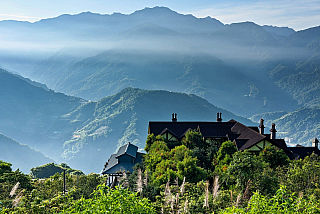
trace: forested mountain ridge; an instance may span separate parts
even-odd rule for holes
[[[0,147],[1,149],[0,160],[12,163],[13,165],[13,169],[15,169],[20,168],[18,169],[25,173],[29,173],[31,168],[34,167],[53,161],[51,158],[45,156],[40,152],[33,149],[26,145],[23,145],[12,139],[5,136],[0,133]]]
[[[73,138],[64,143],[64,157],[69,159],[71,165],[79,167],[83,166],[92,168],[97,167],[96,170],[102,166],[95,166],[96,163],[106,160],[107,154],[115,151],[117,147],[126,143],[131,142],[137,145],[140,149],[144,148],[147,135],[147,127],[149,121],[162,121],[160,120],[170,121],[172,112],[178,113],[178,120],[215,121],[217,112],[222,112],[224,121],[235,119],[247,124],[254,124],[249,120],[235,115],[227,111],[213,105],[198,96],[164,91],[153,91],[130,88],[126,88],[115,95],[104,98],[97,102],[90,102],[82,105],[75,111],[63,117],[75,123],[83,124],[83,128],[79,129],[74,132]],[[90,160],[79,158],[87,155],[91,156]],[[86,115],[85,112],[91,112]]]
[[[289,146],[296,146],[296,144],[307,146],[312,146],[311,140],[315,138],[319,138],[320,128],[319,117],[320,119],[320,107],[318,106],[308,108],[306,107],[297,109],[296,111],[290,112],[277,112],[267,113],[256,115],[250,118],[255,122],[258,122],[262,117],[265,121],[265,124],[269,124],[269,128],[271,123],[275,123],[277,131],[277,138],[286,138],[286,142],[290,142]]]
[[[76,168],[80,169],[87,173],[100,171],[104,163],[119,146],[130,141],[138,145],[140,149],[144,148],[147,135],[148,120],[171,120],[171,114],[175,112],[180,120],[192,120],[215,121],[217,112],[222,112],[224,120],[236,119],[246,124],[253,124],[249,120],[217,107],[198,96],[164,91],[155,91],[127,88],[116,94],[97,101],[88,102],[82,99],[65,95],[34,86],[10,73],[3,70],[0,73],[0,94],[2,98],[0,108],[1,112],[0,131],[6,135],[15,138],[20,142],[38,150],[58,162],[65,162]]]
[[[67,96],[61,93],[56,93],[51,90],[46,90],[40,87],[35,86],[20,78],[4,70],[0,70],[0,94],[1,98],[0,103],[0,116],[1,120],[0,125],[0,132],[7,136],[11,137],[20,142],[38,150],[49,156],[49,154],[59,152],[59,148],[54,146],[54,142],[64,139],[68,135],[69,125],[61,120],[61,115],[69,112],[78,107],[81,103],[85,102],[83,99]]]

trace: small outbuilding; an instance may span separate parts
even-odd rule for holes
[[[111,186],[114,181],[118,178],[122,176],[124,172],[127,174],[129,174],[133,172],[133,166],[137,164],[138,163],[142,163],[143,153],[138,152],[138,148],[136,145],[132,144],[129,142],[118,149],[117,153],[111,155],[111,156],[101,172],[101,174],[106,175],[108,175],[108,178],[107,185]]]

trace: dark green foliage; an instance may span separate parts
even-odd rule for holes
[[[62,173],[64,170],[65,168],[65,172],[68,174],[77,175],[84,175],[84,173],[82,171],[73,169],[68,166],[67,164],[63,163],[59,165],[53,163],[49,163],[38,167],[32,168],[31,167],[31,172],[30,174],[32,178],[49,178],[49,177],[54,175],[57,173]]]
[[[11,168],[12,164],[7,162],[5,162],[1,160],[0,161],[0,175],[4,174],[5,173],[11,172],[12,170]]]
[[[227,169],[227,172],[231,179],[235,179],[237,187],[238,186],[243,192],[250,181],[256,181],[257,179],[261,174],[264,168],[268,167],[268,165],[262,161],[256,156],[246,151],[240,151],[233,154],[233,157]]]
[[[151,145],[156,141],[164,141],[164,139],[161,135],[155,136],[153,135],[155,134],[149,134],[147,137],[145,149],[146,152],[149,152]]]
[[[201,180],[207,176],[206,172],[201,168],[197,166],[197,158],[193,154],[192,150],[190,150],[183,145],[175,147],[171,150],[169,150],[165,142],[157,141],[152,144],[150,148],[149,153],[145,155],[145,159],[144,163],[146,170],[151,172],[151,181],[157,188],[164,184],[169,180],[174,180],[177,176],[181,182],[185,176],[188,182],[197,182]]]
[[[288,165],[290,160],[283,150],[278,148],[279,147],[271,146],[266,146],[259,154],[259,156],[264,162],[269,163],[271,168],[275,168],[279,166],[281,166]]]
[[[213,142],[211,141],[207,142],[203,139],[202,134],[196,131],[189,130],[186,134],[185,137],[182,141],[183,144],[191,150],[192,150],[195,157],[197,157],[198,161],[198,166],[199,166],[207,170],[212,170],[213,168],[211,163],[212,163],[214,156],[216,153],[218,148],[217,147],[217,142]]]
[[[18,188],[14,192],[12,196],[15,197],[20,192],[24,189],[30,191],[32,188],[30,176],[28,175],[23,174],[20,170],[12,171],[11,167],[11,163],[8,163],[0,160],[0,212],[1,214],[1,207],[5,207],[12,206],[12,202],[13,198],[8,196],[10,193],[15,185],[19,182]]]
[[[214,158],[213,162],[212,163],[215,168],[216,172],[218,172],[225,171],[228,167],[229,163],[232,161],[232,157],[235,152],[237,152],[237,150],[234,144],[230,141],[227,141],[223,143],[222,144]]]
[[[200,133],[196,131],[189,130],[185,135],[185,140],[183,142],[184,145],[188,148],[192,150],[193,149],[196,147],[203,148],[206,146],[201,134],[202,133]]]

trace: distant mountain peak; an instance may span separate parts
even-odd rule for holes
[[[131,14],[129,14],[134,16],[139,15],[150,15],[155,16],[162,15],[166,14],[166,15],[170,14],[177,15],[182,15],[166,7],[163,7],[157,6],[152,8],[148,7],[143,8],[145,9],[138,10]]]
[[[296,32],[294,29],[287,27],[281,27],[270,25],[266,25],[262,26],[263,29],[270,33],[274,33],[281,36],[288,36]]]

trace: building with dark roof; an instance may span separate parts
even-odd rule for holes
[[[291,159],[303,159],[307,156],[309,156],[313,153],[317,155],[320,155],[320,151],[318,147],[318,144],[319,142],[317,138],[313,138],[315,139],[312,139],[312,147],[306,147],[298,144],[296,147],[287,147],[292,151],[292,155]]]
[[[107,174],[108,176],[108,180],[107,185],[111,185],[116,178],[120,176],[122,176],[123,172],[130,173],[134,172],[133,171],[133,166],[137,164],[138,163],[142,163],[143,153],[138,152],[138,147],[134,145],[129,142],[119,148],[116,154],[112,154],[106,163],[103,170],[102,169],[101,174]]]
[[[172,114],[172,121],[168,122],[159,122],[149,121],[148,134],[160,135],[164,137],[165,141],[169,144],[174,145],[185,138],[187,131],[191,130],[195,130],[201,133],[205,141],[213,143],[219,148],[222,143],[228,140],[233,142],[239,151],[247,150],[251,152],[260,152],[267,146],[273,145],[281,149],[292,159],[303,158],[313,152],[316,154],[320,155],[320,152],[318,148],[318,141],[315,142],[313,147],[288,147],[283,139],[276,139],[276,132],[275,124],[273,124],[269,134],[265,134],[263,119],[261,119],[259,127],[248,127],[234,120],[231,120],[227,122],[222,122],[221,113],[217,113],[217,122],[190,122],[186,121],[178,122],[177,118],[177,114]]]

